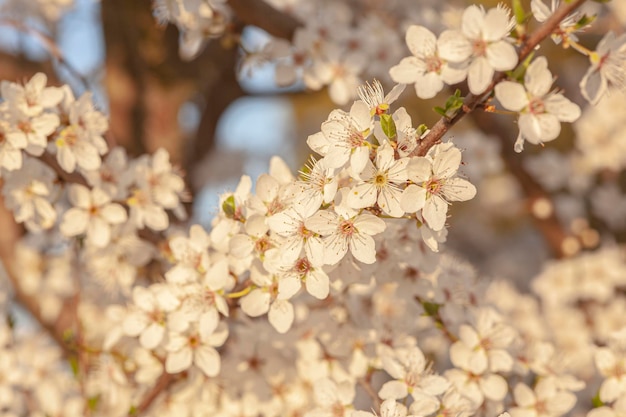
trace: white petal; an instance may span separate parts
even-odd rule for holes
[[[448,201],[466,201],[472,199],[476,194],[476,187],[468,181],[460,178],[453,178],[446,181],[443,187],[443,194]]]
[[[203,345],[195,348],[194,359],[194,364],[200,368],[207,376],[211,377],[218,376],[220,369],[220,357],[218,352],[213,348],[209,346]]]
[[[315,297],[319,299],[324,299],[328,296],[329,292],[329,278],[327,274],[321,270],[315,269],[309,273],[306,277],[306,288],[308,293]]]
[[[553,77],[547,66],[547,59],[543,56],[542,56],[535,59],[527,68],[524,79],[524,83],[529,92],[536,97],[542,97],[548,94],[553,82]]]
[[[193,358],[193,353],[190,347],[185,347],[175,352],[170,352],[167,356],[165,366],[165,371],[171,374],[181,372],[187,369],[191,366]]]
[[[405,398],[408,394],[408,390],[407,386],[404,382],[395,380],[393,381],[388,381],[383,385],[378,393],[379,397],[384,400],[391,399],[400,399]]]
[[[453,30],[447,30],[440,34],[438,41],[439,56],[445,60],[457,63],[463,62],[471,56],[472,52],[472,47],[470,42],[461,32]]]
[[[497,99],[505,109],[518,112],[525,108],[528,104],[528,98],[527,93],[524,87],[518,83],[509,81],[503,81],[495,86],[495,94]]]
[[[373,207],[376,202],[377,193],[376,188],[373,183],[363,183],[358,185],[351,189],[348,195],[347,202],[349,207],[357,209],[369,207]]]
[[[271,297],[269,293],[260,289],[255,289],[250,293],[242,298],[240,301],[240,305],[244,313],[252,317],[256,317],[265,314],[269,310]]]
[[[500,41],[489,45],[486,51],[487,58],[491,67],[498,71],[506,71],[515,68],[518,62],[518,56],[513,45],[505,41]]]
[[[478,57],[471,62],[468,72],[468,85],[472,94],[478,95],[483,93],[487,88],[493,79],[494,71],[488,60],[484,57]]]
[[[443,229],[447,216],[448,205],[445,200],[438,196],[433,195],[425,201],[426,203],[422,211],[424,219],[427,221],[429,227],[435,231]]]
[[[440,75],[434,72],[429,72],[422,75],[418,75],[418,76],[415,82],[415,87],[416,93],[419,98],[426,99],[432,98],[444,88],[444,84]]]
[[[426,201],[426,197],[427,193],[425,189],[416,185],[411,184],[404,190],[401,199],[401,207],[405,212],[410,213],[414,213],[423,208]]]
[[[482,29],[483,37],[486,40],[491,42],[499,40],[509,35],[511,28],[511,19],[507,8],[500,7],[491,8],[487,13],[484,20],[484,25]]]
[[[372,264],[376,262],[376,257],[375,244],[374,240],[371,236],[364,234],[360,233],[352,236],[353,237],[349,240],[349,244],[352,255],[358,260],[364,263],[368,264]]]
[[[294,309],[292,304],[287,300],[275,300],[269,310],[268,319],[271,325],[280,333],[286,333],[290,328],[294,320]]]
[[[61,233],[68,237],[76,236],[85,232],[87,228],[89,221],[89,217],[86,211],[76,208],[72,208],[67,211],[64,216],[60,228]]]
[[[165,331],[164,327],[157,323],[151,323],[141,334],[139,341],[141,345],[145,348],[149,350],[156,348],[163,339]]]
[[[562,94],[554,94],[546,99],[544,102],[546,109],[550,114],[554,114],[560,121],[567,122],[574,122],[581,116],[581,110],[579,106],[563,96]]]
[[[484,23],[485,13],[483,8],[476,5],[471,5],[466,8],[462,16],[462,31],[465,36],[471,39],[478,39],[482,37],[482,32],[484,27]]]
[[[425,71],[425,65],[418,58],[411,56],[402,59],[399,64],[392,67],[389,71],[389,75],[394,82],[405,84],[413,84],[417,79],[418,75]]]
[[[502,376],[495,374],[492,374],[485,376],[479,380],[479,384],[482,391],[487,398],[493,401],[501,401],[506,395],[508,391],[508,387],[506,381]]]
[[[434,55],[436,51],[436,43],[437,39],[433,33],[425,27],[417,25],[413,25],[408,28],[406,35],[406,42],[412,54],[420,58]]]
[[[381,233],[385,230],[386,226],[385,222],[381,219],[375,216],[370,214],[364,213],[364,214],[357,216],[354,221],[354,225],[359,233],[364,233],[368,235],[375,235]]]

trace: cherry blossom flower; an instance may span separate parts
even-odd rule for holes
[[[110,242],[112,225],[121,224],[127,220],[127,214],[125,209],[119,204],[111,202],[110,196],[100,189],[96,188],[90,190],[82,185],[76,184],[69,187],[68,192],[68,198],[74,207],[70,208],[64,215],[60,228],[61,232],[68,237],[76,236],[85,233],[88,242],[99,247],[104,247]]]
[[[566,391],[558,391],[556,387],[551,380],[539,380],[534,390],[522,383],[518,383],[513,390],[514,398],[517,405],[509,410],[511,417],[557,417],[566,413],[572,409],[576,402],[576,396],[570,392]]]
[[[190,331],[184,334],[176,332],[170,332],[169,336],[169,340],[166,346],[167,354],[165,365],[166,372],[172,374],[184,371],[190,368],[192,364],[200,368],[205,375],[209,377],[215,377],[220,373],[221,362],[219,353],[215,348],[223,345],[228,336],[228,328],[219,322],[219,317],[216,311],[213,316],[213,320],[205,321],[204,326],[196,331]]]
[[[33,231],[49,229],[56,223],[57,213],[52,205],[56,188],[53,183],[56,178],[54,171],[46,165],[36,159],[29,158],[24,161],[22,169],[18,171],[13,171],[3,177],[5,181],[3,191],[6,207],[14,212],[15,220],[19,223],[24,223],[28,229]]]
[[[321,132],[310,136],[307,140],[307,144],[316,152],[324,157],[326,168],[340,168],[349,162],[351,168],[356,172],[362,171],[369,157],[370,144],[367,140],[374,126],[368,105],[361,101],[356,101],[352,106],[349,113],[339,110],[334,110],[330,115],[327,121],[322,124]]]
[[[430,414],[439,408],[439,400],[435,397],[443,393],[449,388],[449,382],[443,377],[439,375],[435,375],[430,371],[423,353],[418,347],[412,347],[414,348],[398,350],[395,356],[391,356],[383,355],[382,360],[383,369],[395,380],[384,383],[378,394],[383,400],[392,399],[396,400],[405,398],[407,395],[411,395],[415,401],[422,403],[424,415]]]
[[[406,42],[413,56],[405,58],[397,65],[390,69],[389,74],[395,82],[406,84],[414,84],[417,96],[424,99],[432,98],[443,89],[444,84],[452,85],[463,81],[467,75],[467,69],[463,64],[447,62],[439,56],[438,49],[441,42],[446,42],[445,37],[438,40],[432,32],[423,26],[411,25],[406,32]]]
[[[167,313],[171,312],[177,308],[180,304],[180,300],[171,292],[171,287],[164,284],[158,285],[153,285],[149,288],[137,287],[133,288],[133,307],[131,307],[128,315],[124,318],[123,325],[123,330],[125,334],[134,337],[139,336],[139,343],[146,349],[150,350],[155,348],[164,340],[167,322]]]
[[[375,243],[372,236],[381,233],[385,228],[384,221],[370,214],[364,213],[348,218],[327,210],[321,210],[306,220],[305,227],[324,237],[325,252],[324,263],[331,265],[337,264],[345,255],[349,249],[353,256],[358,260],[367,264],[375,263],[376,258]]]
[[[439,231],[444,227],[449,201],[465,201],[474,197],[477,189],[468,181],[457,176],[457,171],[461,161],[461,151],[451,143],[433,146],[426,157],[418,157],[411,160],[407,169],[409,178],[414,184],[409,185],[404,191],[401,203],[404,211],[412,213],[422,209],[422,214],[428,225],[434,231]]]
[[[380,407],[380,413],[379,417],[414,417],[413,415],[407,416],[407,408],[402,404],[398,403],[392,399],[388,399],[383,401]],[[378,415],[370,412],[360,411],[354,411],[349,417],[377,417]]]
[[[626,92],[626,34],[617,36],[612,32],[608,32],[598,44],[595,51],[589,55],[591,66],[581,81],[580,86],[583,97],[593,104],[597,104],[602,96],[606,94],[611,87],[615,87]]]
[[[570,38],[573,42],[578,40],[574,32],[577,30],[582,30],[582,28],[575,29],[576,23],[580,20],[581,16],[579,12],[574,12],[565,17],[559,24],[559,29],[554,31],[551,36],[554,43],[558,45],[562,42],[566,45],[568,45]],[[557,10],[560,5],[560,0],[551,0],[550,7],[546,6],[542,0],[531,0],[530,4],[533,15],[537,21],[543,23]]]
[[[272,231],[285,238],[284,242],[281,243],[280,248],[282,259],[288,262],[293,262],[300,256],[303,247],[307,258],[310,263],[318,266],[323,264],[323,259],[324,249],[321,238],[313,232],[307,229],[305,225],[305,221],[307,217],[301,215],[293,207],[269,217],[267,223]]]
[[[54,87],[47,87],[47,76],[43,73],[36,73],[24,86],[14,83],[3,81],[0,85],[0,90],[3,98],[27,117],[32,117],[40,115],[46,109],[50,109],[57,105],[63,98],[63,92],[60,88]]]
[[[527,69],[524,79],[524,86],[512,81],[504,81],[495,86],[496,97],[505,108],[520,113],[518,121],[520,133],[515,145],[515,149],[518,153],[523,150],[524,139],[536,145],[553,140],[559,135],[561,129],[560,122],[573,122],[580,117],[581,112],[579,107],[559,93],[549,91],[553,82],[552,75],[547,67],[547,58],[539,57],[531,63]]]
[[[469,6],[463,13],[461,32],[455,31],[446,31],[441,34],[438,43],[440,57],[453,63],[462,63],[469,59],[468,76],[468,83],[471,93],[476,95],[483,94],[491,82],[495,71],[506,71],[515,68],[518,62],[518,57],[514,47],[506,38],[515,25],[515,21],[510,16],[509,10],[504,6],[500,4],[486,12],[483,8],[476,5]]]
[[[358,91],[359,98],[369,106],[371,115],[379,115],[387,112],[391,104],[397,100],[404,90],[406,86],[403,84],[396,85],[385,97],[382,85],[378,80],[374,80],[373,83],[359,86]]]
[[[383,212],[393,217],[401,217],[405,211],[401,208],[400,201],[402,194],[402,187],[407,180],[407,166],[409,162],[409,158],[394,159],[394,151],[390,145],[385,143],[377,149],[376,153],[375,166],[371,161],[367,160],[364,170],[360,172],[357,176],[359,183],[353,187],[348,195],[347,204],[351,207],[357,209],[372,207],[377,203]]]

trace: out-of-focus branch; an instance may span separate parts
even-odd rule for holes
[[[77,299],[71,299],[64,303],[62,308],[56,320],[53,322],[46,321],[43,316],[36,295],[27,294],[22,288],[20,281],[20,277],[19,268],[16,262],[16,250],[19,240],[23,234],[23,230],[15,223],[12,213],[5,208],[3,201],[0,201],[0,227],[2,231],[0,234],[0,259],[13,290],[13,296],[16,302],[26,309],[39,324],[59,346],[63,351],[64,355],[68,357],[75,354],[66,341],[65,336],[68,330],[74,330]]]
[[[453,117],[442,117],[436,124],[431,127],[430,131],[423,139],[414,152],[416,155],[425,156],[429,149],[439,142],[445,133],[453,126],[468,114],[474,111],[479,105],[484,104],[491,95],[495,86],[506,78],[506,74],[502,72],[498,72],[489,86],[483,94],[479,95],[469,94],[465,99],[462,107]],[[518,55],[520,63],[527,58],[532,51],[559,26],[560,22],[569,14],[583,4],[587,0],[576,0],[569,3],[565,3],[560,7],[538,28],[526,39],[522,46]]]
[[[303,25],[294,17],[284,13],[274,8],[263,0],[229,0],[228,2],[237,17],[243,24],[256,26],[264,30],[273,36],[290,40],[292,39],[296,29]]]
[[[579,248],[576,238],[567,233],[558,220],[550,194],[523,167],[523,157],[515,153],[510,138],[506,133],[510,131],[498,117],[491,113],[476,111],[471,113],[471,117],[476,126],[485,133],[494,136],[500,141],[501,155],[509,171],[517,180],[526,196],[534,224],[545,240],[553,256],[559,258],[573,255]],[[544,210],[536,209],[540,206],[544,206]]]

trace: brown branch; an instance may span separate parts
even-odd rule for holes
[[[177,380],[176,375],[168,373],[164,371],[158,379],[154,386],[149,390],[143,398],[138,406],[130,414],[129,412],[129,417],[135,417],[141,414],[149,409],[160,394],[164,391],[170,386]]]
[[[303,24],[292,16],[281,12],[262,0],[229,0],[228,2],[237,17],[242,23],[259,27],[275,37],[291,40],[297,28]]]
[[[429,132],[420,142],[413,154],[423,156],[436,144],[440,142],[443,135],[466,115],[474,111],[479,105],[484,104],[491,94],[496,85],[506,78],[506,73],[502,72],[497,72],[487,89],[483,94],[477,95],[470,94],[465,98],[463,106],[456,114],[451,117],[443,117],[433,125]],[[562,20],[569,14],[587,0],[576,0],[571,3],[565,3],[524,41],[518,55],[520,63],[539,45],[539,43],[549,36],[559,25]]]
[[[74,330],[75,320],[75,313],[77,302],[76,298],[69,299],[64,304],[57,318],[53,323],[44,319],[37,297],[25,292],[20,284],[20,273],[19,266],[16,261],[16,250],[19,240],[23,234],[23,230],[15,222],[12,213],[4,207],[4,202],[0,200],[0,225],[2,232],[0,236],[0,259],[13,289],[13,299],[24,307],[39,324],[62,349],[64,356],[69,357],[76,354],[69,345],[65,337],[67,330]]]

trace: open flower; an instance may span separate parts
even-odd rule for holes
[[[607,92],[609,87],[614,86],[626,92],[626,33],[617,37],[613,32],[608,32],[599,43],[595,51],[589,55],[591,66],[581,81],[580,86],[582,94],[591,104],[597,104],[602,96]]]
[[[463,12],[461,32],[455,31],[446,31],[441,34],[438,43],[440,56],[449,61],[459,63],[469,60],[468,77],[468,85],[472,94],[480,94],[484,92],[492,81],[495,71],[506,71],[515,68],[518,62],[518,56],[512,44],[506,39],[515,24],[507,8],[501,5],[486,12],[482,7],[471,5]]]
[[[465,65],[449,63],[439,56],[438,50],[440,42],[430,30],[422,26],[414,25],[409,27],[406,34],[406,42],[413,56],[404,58],[399,64],[391,68],[389,72],[392,79],[396,82],[406,84],[414,84],[417,96],[424,99],[431,98],[443,89],[444,83],[449,85],[459,83],[465,79],[467,72]]]
[[[457,176],[457,171],[461,161],[461,151],[451,143],[447,143],[434,146],[426,157],[418,157],[411,160],[407,169],[409,178],[413,183],[404,190],[401,202],[402,208],[405,212],[412,213],[422,210],[422,214],[428,225],[434,231],[438,231],[444,228],[448,207],[448,201],[465,201],[474,197],[477,189],[468,181]]]
[[[579,107],[559,93],[550,90],[553,80],[552,75],[547,66],[547,61],[545,57],[539,57],[529,65],[524,78],[524,86],[518,83],[510,81],[503,81],[495,87],[495,96],[505,108],[520,113],[518,122],[520,133],[515,145],[515,149],[518,153],[523,150],[524,140],[537,144],[553,140],[559,135],[561,129],[560,122],[572,122],[580,117],[581,111]]]

